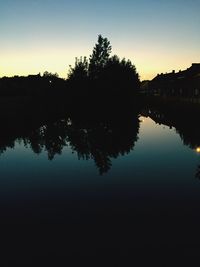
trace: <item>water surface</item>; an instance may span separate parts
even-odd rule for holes
[[[130,120],[111,122],[101,122],[84,124],[72,119],[63,119],[32,130],[28,135],[14,138],[13,142],[2,144],[0,159],[0,193],[1,223],[12,224],[64,224],[72,230],[86,229],[88,239],[93,238],[93,233],[98,234],[104,246],[119,246],[123,244],[129,246],[139,246],[148,245],[157,247],[162,246],[193,246],[199,243],[199,225],[200,182],[198,176],[198,167],[200,163],[200,157],[196,135],[188,135],[187,131],[180,133],[180,128],[168,124],[158,116],[160,122],[151,113],[144,115],[135,114]]]

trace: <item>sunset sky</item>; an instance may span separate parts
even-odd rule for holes
[[[96,43],[98,34],[101,34],[109,39],[112,45],[113,50],[113,54],[117,54],[120,58],[124,57],[131,60],[135,65],[140,75],[141,80],[153,78],[158,73],[188,68],[193,62],[200,62],[200,36],[199,32],[200,22],[200,0],[103,0],[99,1],[91,0],[55,0],[0,0],[0,77],[6,76],[36,74],[43,71],[57,72],[61,77],[66,78],[69,66],[74,64],[74,58],[77,56],[89,56],[95,43]]]

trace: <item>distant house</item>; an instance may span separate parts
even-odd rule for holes
[[[176,72],[174,70],[170,73],[163,74],[163,73],[159,74],[151,81],[149,83],[148,89],[150,93],[154,95],[169,96],[195,97],[199,97],[200,95],[200,63],[193,63],[191,67],[187,69],[182,71]]]

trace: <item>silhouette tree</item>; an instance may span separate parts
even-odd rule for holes
[[[55,78],[59,78],[59,77],[58,73],[53,73],[46,71],[43,73],[43,77],[46,77],[53,78],[51,77]]]
[[[136,93],[138,91],[140,83],[139,78],[139,76],[134,65],[132,64],[130,60],[126,60],[124,57],[121,61],[118,56],[115,55],[108,59],[107,63],[104,68],[103,76],[102,80],[104,84],[105,85],[109,86],[111,94],[112,93],[123,93],[125,96],[127,92],[132,92]]]
[[[122,59],[121,61],[118,56],[110,56],[112,49],[111,45],[107,38],[103,38],[102,35],[98,35],[98,40],[93,49],[93,51],[89,59],[89,63],[86,57],[78,59],[76,57],[75,66],[73,69],[70,65],[70,70],[68,76],[68,80],[73,88],[73,92],[76,94],[80,94],[80,88],[82,88],[82,85],[89,85],[85,86],[83,96],[89,97],[93,102],[95,98],[100,102],[115,96],[120,93],[120,97],[123,96],[127,99],[127,92],[132,93],[136,92],[139,88],[140,83],[138,74],[135,67],[130,60]],[[76,91],[75,87],[80,87]],[[87,81],[87,83],[83,82]]]
[[[88,61],[86,57],[80,57],[80,59],[76,58],[75,61],[75,65],[74,69],[70,64],[70,69],[68,75],[68,80],[71,81],[82,82],[86,80],[88,76]]]
[[[94,48],[89,60],[89,74],[90,78],[94,79],[99,78],[99,74],[100,75],[102,70],[106,65],[108,61],[110,54],[112,50],[110,43],[107,38],[103,38],[100,34],[98,37],[98,41]]]

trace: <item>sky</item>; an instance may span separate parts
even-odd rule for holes
[[[53,0],[0,0],[0,77],[5,76],[24,75],[42,73],[46,71],[58,73],[60,77],[67,78],[67,74],[69,69],[69,65],[74,65],[75,57],[85,56],[89,57],[100,33],[111,42],[112,48],[112,54],[116,54],[121,58],[130,59],[135,66],[140,76],[141,80],[151,79],[161,72],[165,73],[174,70],[186,69],[193,63],[200,62],[200,36],[199,32],[200,22],[200,0],[97,0]]]

